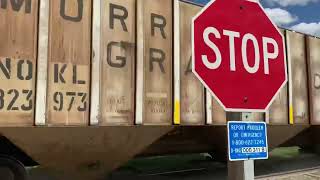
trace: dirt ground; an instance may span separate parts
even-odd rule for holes
[[[222,162],[217,162],[209,155],[205,153],[201,154],[192,154],[168,156],[161,156],[144,158],[140,158],[132,160],[120,168],[109,175],[105,180],[128,180],[126,179],[135,180],[195,180],[193,179],[202,180],[223,180],[227,178],[227,164]],[[310,153],[301,153],[298,147],[292,147],[290,148],[282,148],[272,151],[268,160],[255,161],[255,174],[257,178],[270,173],[275,173],[285,171],[290,171],[298,169],[310,168],[311,167],[320,166],[320,156]],[[268,178],[261,178],[264,180],[271,180],[275,179],[288,180],[320,180],[320,169],[319,171],[311,173],[288,176],[284,177]],[[59,180],[53,176],[49,176],[43,172],[33,169],[30,172],[30,180]]]

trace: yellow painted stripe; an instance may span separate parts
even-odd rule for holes
[[[293,108],[294,107],[290,106],[289,111],[289,122],[290,124],[294,124],[294,119]]]
[[[180,102],[179,101],[175,101],[174,114],[174,124],[179,125],[180,123]]]

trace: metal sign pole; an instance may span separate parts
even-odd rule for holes
[[[245,161],[228,161],[228,180],[254,180],[254,160],[247,160]],[[227,114],[227,120],[230,121],[253,121],[253,114],[251,113],[236,113],[232,112]]]

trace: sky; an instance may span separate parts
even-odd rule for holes
[[[284,28],[290,29],[295,31],[320,37],[320,0],[260,0],[260,1],[266,12],[277,25]],[[211,0],[189,0],[201,4],[205,4]]]

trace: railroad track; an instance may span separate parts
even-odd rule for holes
[[[272,173],[267,175],[257,176],[256,179],[261,180],[290,180],[320,180],[320,166],[316,166],[316,167],[302,169],[290,171],[281,172],[277,173]]]

